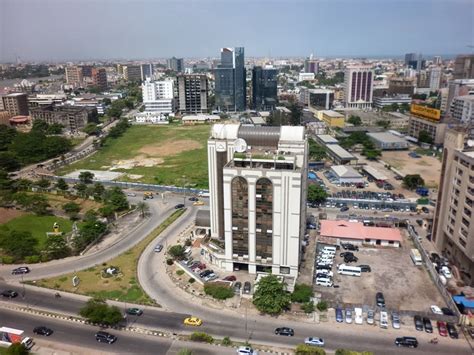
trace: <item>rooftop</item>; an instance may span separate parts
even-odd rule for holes
[[[341,114],[335,111],[331,110],[325,110],[321,111],[322,114],[330,117],[337,118],[341,118],[345,117]]]
[[[358,173],[355,169],[349,166],[342,165],[338,165],[336,166],[332,166],[331,169],[341,178],[362,178],[362,175]]]
[[[317,138],[326,144],[333,144],[333,143],[337,144],[338,142],[338,140],[332,136],[331,135],[327,135],[324,134],[320,135],[316,135]]]
[[[371,166],[367,165],[366,164],[363,168],[364,172],[365,171],[377,180],[387,180],[388,178],[387,176],[380,172],[376,169]]]
[[[348,239],[357,239],[361,240],[370,239],[375,239],[402,242],[402,237],[400,231],[395,228],[372,227],[366,226],[361,222],[353,222],[338,220],[339,221],[329,220],[321,220],[321,228],[320,235],[324,237],[328,237]]]
[[[339,145],[337,144],[329,144],[331,145],[327,145],[327,149],[328,149],[340,158],[345,159],[352,159],[356,160],[357,158]]]
[[[385,143],[406,143],[406,140],[402,138],[396,136],[390,133],[386,132],[371,132],[366,134],[369,136],[369,137],[379,141],[381,141]]]

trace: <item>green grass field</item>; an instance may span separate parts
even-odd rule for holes
[[[26,231],[31,232],[34,237],[38,239],[38,246],[41,250],[47,238],[46,236],[46,232],[52,232],[54,222],[58,222],[60,226],[61,231],[66,233],[72,231],[72,222],[69,220],[54,216],[39,216],[28,214],[15,218],[4,224],[0,225],[0,229],[8,228],[9,230]]]
[[[186,184],[200,188],[207,188],[208,184],[207,159],[207,142],[211,126],[207,125],[185,126],[170,125],[168,126],[133,126],[128,129],[123,136],[117,139],[109,139],[106,144],[99,152],[88,158],[59,170],[58,174],[62,175],[78,169],[105,170],[102,167],[111,165],[113,161],[125,160],[145,155],[151,158],[162,158],[163,162],[152,167],[144,167],[140,166],[130,169],[119,169],[115,170],[133,174],[144,175],[141,179],[131,181],[179,186],[183,184],[183,176],[186,176]],[[139,150],[144,147],[152,145],[159,146],[160,142],[164,142],[169,151],[162,155],[145,154]],[[183,148],[179,141],[194,141],[200,144],[200,148],[184,151],[179,151]],[[179,150],[173,154],[173,149]],[[173,142],[178,142],[174,147]]]

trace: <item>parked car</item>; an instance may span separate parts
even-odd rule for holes
[[[399,346],[400,347],[401,346],[413,348],[417,348],[418,346],[418,342],[416,338],[414,337],[399,337],[395,339],[395,345]]]
[[[203,278],[212,273],[214,272],[211,270],[205,270],[203,271],[199,274],[200,279],[201,278]]]
[[[154,249],[155,252],[161,252],[163,248],[163,245],[161,244],[157,244]]]
[[[385,307],[385,301],[384,296],[382,292],[377,292],[376,295],[376,302],[377,306],[381,307]]]
[[[12,270],[12,274],[14,275],[21,274],[26,274],[30,272],[30,271],[29,267],[23,266],[25,267],[19,267]]]
[[[388,315],[386,311],[381,311],[380,314],[380,327],[386,329],[388,328]]]
[[[244,282],[243,292],[246,294],[250,294],[251,292],[252,285],[251,284],[249,281],[245,281],[247,282]]]
[[[309,338],[305,338],[304,343],[308,345],[314,346],[318,346],[321,347],[325,344],[323,339],[322,338],[314,337],[307,337]]]
[[[340,323],[343,322],[343,312],[341,308],[337,307],[335,310],[336,316],[336,321]]]
[[[240,355],[258,355],[258,352],[250,347],[249,347],[242,346],[237,349],[237,354]]]
[[[95,335],[96,341],[99,342],[105,342],[111,344],[118,340],[116,336],[104,331],[98,331]]]
[[[452,278],[452,274],[448,267],[447,266],[443,266],[440,271],[442,275],[448,279]]]
[[[240,294],[241,289],[242,285],[241,282],[236,282],[233,287],[234,293],[236,294]]]
[[[423,331],[423,322],[421,316],[417,315],[415,315],[414,318],[415,329],[418,331]]]
[[[218,278],[218,275],[212,272],[212,273],[209,274],[204,277],[203,280],[206,282],[214,280]]]
[[[361,265],[357,266],[361,269],[361,272],[371,272],[371,267],[368,265]]]
[[[340,208],[340,212],[344,212],[349,210],[349,207],[345,206],[344,206]]]
[[[353,255],[349,255],[344,257],[344,262],[347,263],[357,262],[358,260],[359,259],[355,256]]]
[[[447,325],[447,329],[449,336],[453,339],[458,339],[459,336],[455,326],[453,323],[448,322]]]
[[[429,333],[433,333],[433,328],[431,322],[429,318],[423,317],[423,323],[425,330],[425,332]]]
[[[447,337],[448,335],[446,322],[442,321],[437,321],[437,325],[438,331],[440,336]]]
[[[40,335],[47,336],[51,336],[49,335],[53,334],[53,330],[44,326],[38,326],[33,329],[33,333]]]
[[[341,258],[342,256],[343,258],[347,256],[353,256],[355,255],[351,252],[342,252],[339,254]]]
[[[371,324],[370,325],[374,324],[375,312],[372,310],[368,310],[367,313],[367,324]]]
[[[443,313],[439,307],[435,305],[431,305],[430,307],[431,311],[435,314],[442,315]]]
[[[354,245],[350,243],[341,243],[341,247],[345,250],[359,251],[359,247],[356,245]]]
[[[10,290],[6,290],[1,293],[3,297],[12,298],[14,298],[18,296],[18,293],[16,291]]]
[[[226,277],[222,280],[229,281],[235,281],[237,280],[236,276],[232,275],[230,275]]]
[[[275,328],[275,334],[278,335],[290,336],[294,336],[294,330],[291,328],[285,327]]]
[[[392,325],[394,329],[400,329],[400,320],[399,316],[397,312],[392,312]]]
[[[444,315],[454,316],[455,314],[452,310],[446,307],[445,307],[441,308],[441,309]]]
[[[352,310],[348,308],[347,310],[346,308],[345,315],[345,319],[346,323],[352,323]]]

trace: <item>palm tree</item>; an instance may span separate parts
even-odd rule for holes
[[[140,212],[140,216],[143,218],[148,215],[149,215],[150,208],[147,203],[143,202],[138,202],[137,206],[137,210]]]

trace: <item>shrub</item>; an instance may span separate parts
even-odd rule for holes
[[[335,355],[373,355],[373,352],[366,351],[362,352],[353,351],[345,349],[337,349],[335,353]]]
[[[326,311],[328,307],[328,305],[326,301],[322,300],[316,305],[316,306],[318,310],[322,312],[322,311]]]
[[[184,274],[185,273],[184,270],[177,270],[176,273],[179,277],[180,276]]]
[[[295,353],[297,355],[325,355],[326,353],[324,349],[314,347],[309,345],[304,344],[301,344],[297,345]]]
[[[3,264],[12,264],[14,262],[14,258],[10,256],[5,256],[1,257],[1,260]]]
[[[304,312],[306,313],[310,313],[314,312],[315,308],[314,304],[311,300],[310,302],[303,303],[301,307]]]
[[[200,342],[213,343],[214,340],[213,337],[203,332],[195,332],[191,334],[190,339],[192,341]]]
[[[234,293],[232,289],[228,287],[215,284],[205,284],[204,289],[205,293],[211,296],[216,299],[222,300],[233,297]]]
[[[291,300],[292,302],[303,303],[309,302],[313,294],[313,290],[311,286],[306,284],[296,284],[293,292],[291,296]]]
[[[224,337],[221,343],[223,344],[221,345],[227,346],[231,346],[232,344],[232,342],[230,338],[226,336],[227,337]]]
[[[189,237],[188,239],[186,239],[185,243],[184,243],[186,247],[191,246],[192,245],[192,241]]]
[[[30,264],[31,263],[36,263],[40,262],[40,258],[42,258],[38,255],[31,255],[33,256],[28,256],[24,259],[26,263]]]
[[[173,265],[174,262],[173,259],[167,259],[166,261],[167,265]]]
[[[185,349],[180,349],[178,353],[178,355],[193,355],[193,354],[192,350],[184,348]]]
[[[187,281],[192,284],[193,283],[197,280],[193,279],[195,278],[191,278]]]

